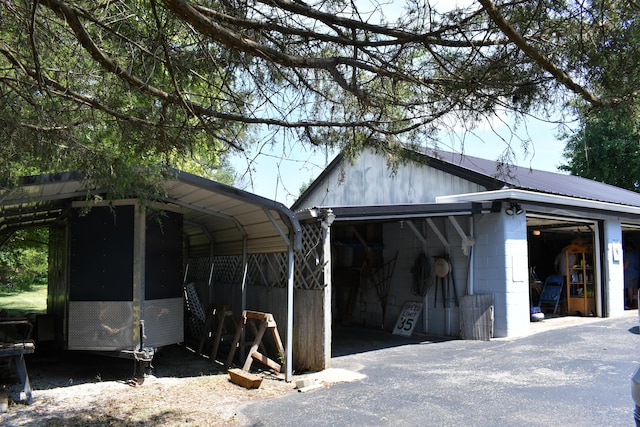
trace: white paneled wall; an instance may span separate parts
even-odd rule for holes
[[[300,207],[377,205],[398,204],[429,203],[435,202],[436,196],[484,191],[483,187],[448,173],[423,165],[412,162],[399,166],[396,174],[389,168],[386,157],[375,153],[371,150],[364,150],[354,163],[344,162],[329,172],[313,193],[297,202]]]

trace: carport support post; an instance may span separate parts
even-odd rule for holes
[[[241,308],[240,313],[244,313],[246,309],[246,284],[248,268],[248,243],[246,233],[243,238],[242,261],[242,266],[243,270],[242,272],[241,293]],[[240,360],[245,360],[245,334],[243,333],[241,337],[240,352]]]
[[[288,270],[287,293],[287,334],[285,352],[285,367],[286,365],[285,381],[290,382],[292,378],[292,359],[293,337],[293,315],[294,309],[293,305],[294,297],[294,247],[296,240],[296,230],[290,228],[287,235],[268,209],[263,208],[265,214],[269,217],[276,228],[286,242],[288,247]]]
[[[331,234],[331,227],[335,217],[331,209],[326,211],[321,223],[322,231],[323,252],[324,270],[323,268],[324,286],[323,320],[324,324],[323,353],[323,364],[326,369],[331,367],[332,328],[331,302],[332,300],[332,281]]]
[[[474,286],[474,279],[475,257],[475,253],[473,250],[473,243],[469,247],[469,255],[467,275],[467,292],[469,295],[473,295],[475,291]],[[473,240],[474,245],[475,244],[474,233],[474,217],[470,215],[469,222],[469,232],[470,236]]]
[[[144,343],[144,338],[142,335],[141,321],[143,318],[145,298],[145,289],[146,247],[146,207],[135,201],[134,206],[134,244],[133,283],[133,296],[132,301],[133,313],[133,342],[134,346],[133,350],[142,350]]]
[[[285,354],[286,358],[285,369],[286,367],[285,376],[285,381],[289,383],[292,379],[292,359],[293,337],[293,323],[294,301],[294,253],[293,244],[288,244],[288,272],[287,295],[287,325]],[[294,236],[290,236],[290,242],[294,242]]]

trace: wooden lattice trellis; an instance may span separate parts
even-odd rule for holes
[[[249,256],[248,263],[248,270],[247,281],[249,284],[269,287],[280,288],[286,287],[287,279],[287,253],[273,253],[271,254],[253,254]]]
[[[193,282],[199,284],[208,284],[211,265],[209,257],[200,257],[196,258],[189,258],[187,277],[186,283]]]
[[[189,258],[187,269],[186,280],[184,284],[185,304],[186,311],[188,315],[187,320],[188,327],[187,331],[190,336],[198,338],[202,335],[205,325],[204,307],[200,299],[200,295],[206,295],[206,289],[208,285],[211,265],[208,257]]]
[[[241,282],[242,273],[241,264],[241,257],[237,256],[218,256],[213,259],[214,266],[213,273],[213,283],[222,284],[225,286],[230,287]]]
[[[294,258],[294,279],[295,287],[300,289],[319,290],[325,288],[324,275],[325,262],[323,250],[323,230],[318,222],[313,224],[306,224],[302,226],[302,249],[301,253],[297,253]]]
[[[323,251],[323,230],[318,222],[317,224],[306,224],[302,226],[302,250],[294,254],[294,287],[298,289],[319,290],[325,288],[324,273],[324,267],[326,262]],[[253,285],[280,288],[286,287],[288,278],[288,257],[286,252],[265,254],[251,254],[248,258],[247,283]],[[229,286],[240,284],[242,277],[242,256],[220,256],[213,259],[214,266],[213,271],[213,283],[222,284]],[[192,273],[202,280],[208,280],[209,267],[207,262],[207,268],[197,268],[197,272]]]

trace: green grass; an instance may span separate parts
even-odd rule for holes
[[[6,310],[10,316],[23,316],[27,314],[42,314],[46,313],[47,285],[35,286],[31,291],[17,292],[13,292],[9,293],[5,292],[0,293],[0,310]]]

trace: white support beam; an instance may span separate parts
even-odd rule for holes
[[[244,313],[246,309],[247,276],[248,274],[248,239],[244,235],[242,243],[242,267],[241,298],[241,302],[240,313]],[[246,354],[245,355],[246,343],[246,336],[244,330],[241,337],[240,354],[240,360],[245,360]]]
[[[285,360],[285,382],[292,382],[292,359],[293,337],[293,326],[294,304],[294,250],[291,244],[289,245],[288,254],[288,271],[287,294],[287,326],[286,337]]]
[[[462,240],[462,249],[465,256],[469,256],[469,248],[474,245],[475,241],[474,241],[473,237],[467,235],[459,224],[457,220],[454,216],[449,216],[448,218],[460,236]]]
[[[133,291],[132,306],[140,309],[134,311],[134,326],[133,330],[134,336],[134,350],[142,350],[144,347],[144,337],[142,333],[142,328],[144,317],[146,276],[145,272],[146,268],[146,208],[134,202],[134,234],[133,238],[134,242],[133,279]]]
[[[423,247],[423,251],[424,251],[426,255],[426,239],[422,234],[417,228],[414,223],[410,220],[405,222],[414,233],[415,235],[420,241]]]
[[[323,361],[324,369],[331,369],[332,326],[332,308],[331,304],[332,298],[332,262],[331,251],[332,247],[331,242],[331,226],[336,217],[330,209],[324,213],[321,224],[322,232],[323,259],[324,265],[323,270],[324,284],[323,325]]]
[[[431,218],[427,218],[426,220],[428,224],[445,247],[447,255],[450,251],[450,245],[446,238],[444,236],[437,227]]]
[[[291,247],[294,240],[294,239],[290,238],[286,231],[282,228],[273,215],[267,208],[263,208],[263,210],[274,226],[288,246]]]

